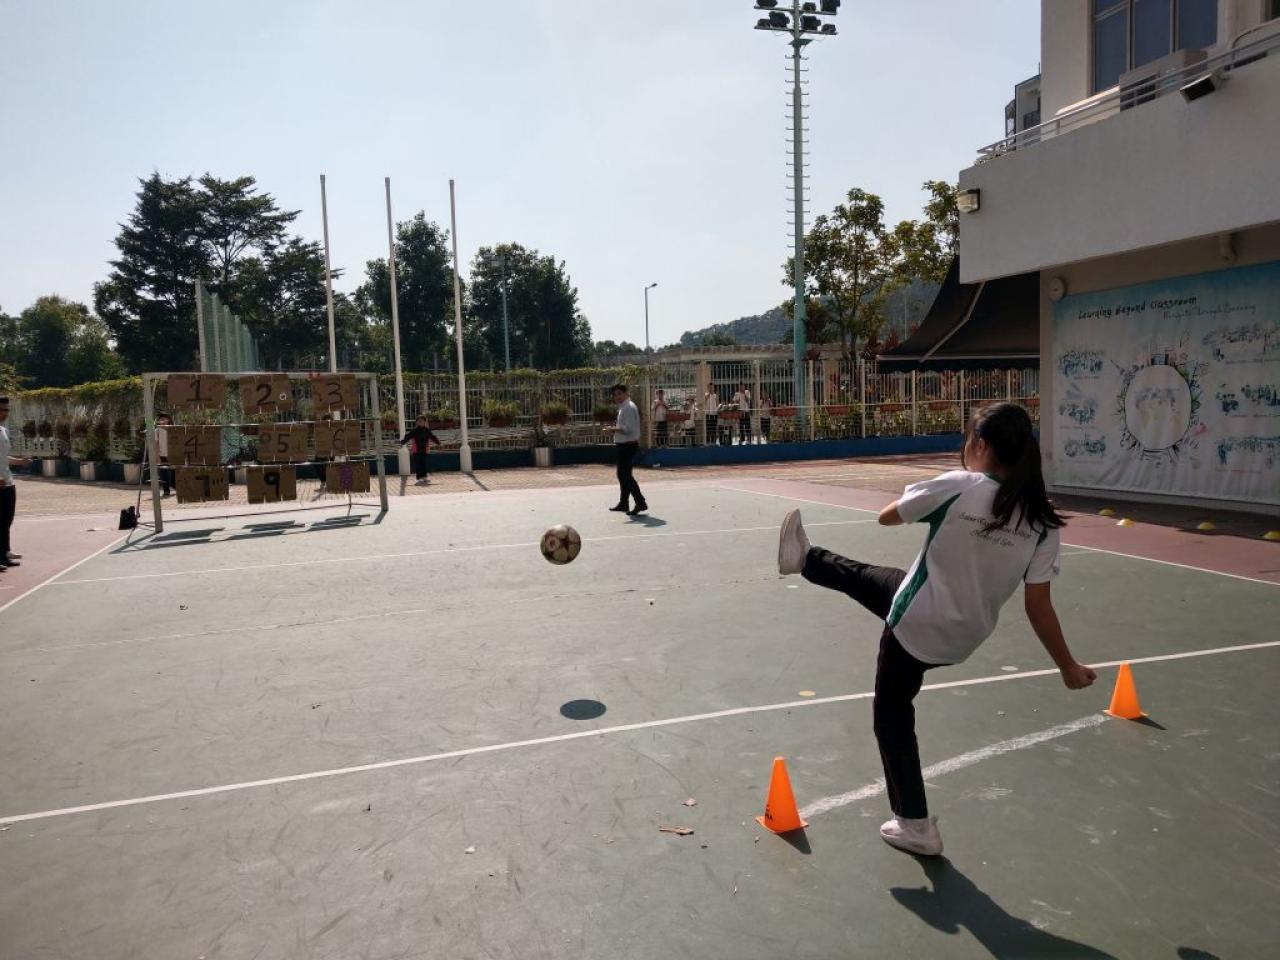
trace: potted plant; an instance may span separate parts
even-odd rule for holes
[[[826,404],[824,408],[829,417],[839,417],[846,416],[851,411],[851,405],[847,403]]]
[[[107,462],[109,430],[105,421],[86,425],[81,447],[80,478],[85,481],[97,481],[107,478],[108,466]]]
[[[794,406],[776,406],[773,411],[774,418],[779,419],[791,419],[797,416],[797,408]]]
[[[492,400],[484,400],[481,409],[482,415],[488,425],[494,428],[504,428],[513,425],[519,412],[517,403]]]
[[[571,416],[570,406],[562,400],[552,399],[543,404],[540,409],[540,419],[542,424],[549,426],[558,426],[566,424]]]
[[[617,417],[617,410],[614,406],[604,403],[598,403],[593,409],[593,420],[598,423],[611,423],[616,421]]]
[[[455,409],[446,405],[427,413],[429,426],[434,430],[449,430],[458,428],[458,414]]]
[[[72,422],[70,429],[71,452],[75,458],[83,459],[89,436],[90,422],[85,418],[78,418]]]
[[[719,419],[727,421],[736,422],[742,420],[744,414],[737,404],[730,404],[722,405],[719,411]]]
[[[57,461],[67,459],[71,453],[72,437],[72,427],[71,422],[63,418],[58,418],[53,425],[53,453],[56,460],[49,460],[42,463],[43,475],[53,477],[66,472],[66,465],[60,465]]]
[[[552,463],[552,439],[546,430],[544,424],[541,420],[534,425],[534,462],[536,467],[550,467]]]

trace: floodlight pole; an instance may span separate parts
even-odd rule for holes
[[[645,327],[645,351],[647,356],[650,349],[649,324],[649,300],[648,296],[649,290],[657,286],[657,281],[648,285],[644,289]]]
[[[406,424],[399,325],[396,260],[390,188],[390,177],[384,177],[384,183],[386,199],[389,252],[390,292],[391,314],[393,333],[393,348],[396,406],[398,427],[397,440],[404,437],[406,433]],[[406,446],[400,445],[398,449],[398,469],[401,476],[406,476],[410,470],[409,454]]]
[[[501,274],[501,297],[503,324],[505,360],[505,366],[507,373],[511,371],[509,331],[507,296],[507,279],[505,254],[500,256]]]
[[[335,318],[332,285],[330,248],[327,213],[326,178],[322,173],[320,179],[322,202],[322,215],[325,258],[326,284],[326,294],[329,346],[329,372],[337,373]]]
[[[195,288],[196,310],[198,333],[198,342],[200,366],[200,372],[208,372],[208,347],[206,337],[203,303],[203,282],[198,279],[194,282]]]
[[[458,365],[459,419],[461,431],[461,444],[459,454],[461,471],[468,474],[473,472],[471,451],[468,434],[466,388],[463,337],[463,327],[460,286],[458,267],[458,248],[456,218],[455,187],[454,179],[449,180],[453,268],[455,334]]]
[[[803,48],[812,42],[812,35],[833,36],[836,28],[820,25],[820,17],[835,17],[841,0],[824,0],[819,4],[806,4],[808,10],[803,9],[800,0],[792,0],[789,11],[777,11],[772,4],[767,7],[757,5],[755,9],[769,16],[757,22],[756,28],[790,34],[792,77],[791,131],[792,135],[792,186],[794,197],[793,314],[794,402],[803,417],[807,415],[803,407],[806,396],[806,329],[804,206],[804,121],[801,66]],[[776,17],[790,19],[788,23],[771,22]]]
[[[801,51],[808,40],[801,37],[800,0],[793,0],[792,29],[792,63],[793,73],[792,106],[793,164],[792,175],[794,199],[794,247],[793,270],[794,292],[793,319],[793,385],[796,406],[801,406],[805,391],[806,340],[806,315],[804,242],[803,108],[800,75]],[[810,413],[805,411],[801,414],[807,417]]]

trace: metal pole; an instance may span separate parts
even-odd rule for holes
[[[384,177],[387,214],[387,224],[389,251],[390,295],[393,336],[394,381],[398,427],[397,440],[405,436],[406,430],[405,408],[398,310],[397,276],[394,234],[389,177]],[[404,446],[397,446],[397,463],[399,474],[403,476],[407,475],[410,469],[408,448]]]
[[[805,396],[804,365],[806,350],[806,327],[804,235],[803,110],[800,75],[801,51],[806,41],[802,40],[800,0],[793,0],[791,17],[793,82],[792,99],[793,166],[792,172],[794,199],[794,295],[793,318],[794,358],[794,389],[797,400]]]
[[[320,180],[322,199],[322,213],[326,279],[326,293],[329,345],[329,372],[333,373],[337,371],[336,338],[334,306],[332,288],[330,248],[327,213],[326,177],[321,173]]]
[[[505,255],[500,255],[501,275],[501,298],[503,322],[505,362],[505,368],[508,374],[511,370],[511,366],[509,332],[507,294],[507,279]]]
[[[147,448],[147,459],[150,469],[150,482],[154,529],[156,534],[163,532],[163,522],[159,473],[158,442],[153,390],[155,379],[152,375],[143,375],[144,429]]]
[[[645,351],[647,355],[650,348],[649,321],[648,295],[650,287],[646,286],[644,290],[644,305],[645,327]]]
[[[455,182],[451,178],[449,182],[450,198],[451,232],[453,263],[453,271],[455,331],[458,365],[459,414],[461,432],[460,461],[460,469],[465,473],[472,473],[472,458],[468,435],[466,389],[463,338],[463,326],[460,293],[460,282],[458,270],[458,250],[455,195]]]
[[[198,331],[198,337],[200,368],[200,372],[208,372],[208,357],[205,326],[203,304],[203,286],[202,281],[196,279],[195,284],[196,312]]]
[[[382,514],[388,513],[389,508],[388,497],[386,486],[386,467],[382,439],[380,401],[380,387],[376,375],[369,375],[370,400],[375,456],[375,463],[379,486],[380,508]],[[401,417],[403,429],[403,417]]]

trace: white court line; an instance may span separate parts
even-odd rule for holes
[[[21,600],[54,581],[59,577],[73,570],[128,538],[128,534],[126,533],[68,567],[55,573],[49,577],[0,606],[0,614]]]
[[[1106,714],[1094,714],[1034,733],[1002,741],[935,763],[923,769],[923,778],[927,780],[971,766],[996,756],[1023,749],[1085,729],[1105,723],[1110,717]],[[812,802],[800,810],[799,814],[802,819],[807,819],[880,794],[885,791],[885,781],[881,779],[858,789]]]
[[[1155,563],[1193,571],[1209,573],[1234,579],[1276,587],[1280,585],[1276,582],[1213,569],[1154,558],[1130,554],[1103,548],[1092,547],[1080,544],[1069,544],[1080,549],[1080,550]]]
[[[178,799],[184,799],[421,764],[450,759],[635,731],[731,717],[867,699],[874,696],[874,690],[850,694],[728,709],[704,713],[600,728],[563,734],[350,766],[159,794],[1,817],[0,825],[146,804]],[[1257,643],[1097,663],[1092,666],[1103,668],[1127,663],[1134,664],[1191,658],[1277,647],[1280,641]],[[1009,673],[921,686],[922,691],[948,689],[1034,677],[1057,673],[1056,669]]]
[[[861,512],[878,514],[878,510],[859,508],[851,506],[795,497],[790,495],[759,491],[729,486],[720,485],[722,489],[741,493],[782,499],[792,501]],[[864,491],[871,493],[881,493],[881,491]],[[883,496],[893,496],[884,492]],[[806,522],[806,526],[811,525]]]
[[[467,545],[428,550],[364,556],[323,558],[262,564],[254,564],[194,570],[171,571],[58,581],[57,586],[204,575],[219,573],[240,573],[245,571],[355,562],[413,558],[462,552],[510,549],[527,549],[536,544],[533,540],[512,543]],[[780,525],[775,523],[766,526],[631,534],[583,538],[584,543],[728,534],[748,532],[777,531]],[[818,527],[861,524],[875,521],[861,520],[809,522],[807,527]]]
[[[1280,585],[1275,582],[1203,567],[1132,554],[1063,541],[1063,545],[1094,553],[1098,553],[1144,561],[1256,583],[1274,587]],[[722,487],[725,489],[746,494],[752,494],[861,512],[875,513],[876,511],[846,505],[793,497],[785,494],[771,493],[734,487]]]

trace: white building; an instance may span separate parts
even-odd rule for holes
[[[1040,122],[982,150],[976,164],[960,173],[961,216],[959,281],[972,284],[1036,271],[1040,278],[1042,437],[1051,483],[1060,490],[1105,489],[1147,498],[1166,496],[1184,502],[1231,500],[1280,512],[1280,0],[1042,0]]]

